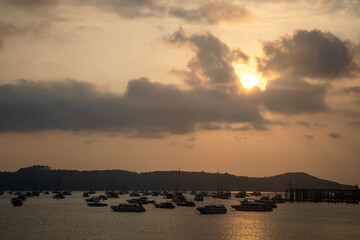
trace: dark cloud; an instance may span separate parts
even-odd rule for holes
[[[283,75],[292,75],[298,77],[305,77],[327,79],[331,80],[343,77],[352,77],[359,73],[359,66],[354,57],[355,52],[351,41],[343,41],[336,36],[329,32],[324,32],[317,30],[308,31],[304,30],[298,30],[291,36],[287,35],[273,41],[262,41],[264,57],[258,59],[258,70],[265,74],[274,72]]]
[[[198,7],[194,9],[185,9],[181,7],[172,8],[168,11],[170,16],[179,18],[185,20],[186,22],[190,22],[208,24],[216,24],[225,23],[240,24],[245,21],[249,19],[251,16],[247,8],[244,7],[244,6],[222,2],[215,3],[209,3]]]
[[[207,131],[219,130],[223,128],[222,125],[214,123],[201,123],[203,124],[199,124],[199,127],[198,125],[199,130],[209,130]]]
[[[309,83],[304,80],[296,78],[290,77],[285,77],[269,81],[267,85],[266,90],[263,94],[263,101],[265,106],[270,110],[276,112],[287,114],[311,113],[315,113],[327,110],[325,102],[326,87],[322,85],[314,85]]]
[[[356,122],[351,122],[350,125],[355,126],[360,126],[360,121],[354,121]]]
[[[50,7],[58,5],[60,2],[60,0],[0,0],[0,3],[14,6],[24,8],[31,8],[46,7]]]
[[[310,126],[310,123],[303,121],[299,121],[295,123],[302,126]]]
[[[250,58],[239,49],[232,49],[222,42],[216,37],[209,33],[203,34],[194,34],[190,36],[187,36],[181,27],[176,31],[165,39],[166,42],[176,46],[189,46],[195,50],[196,54],[190,61],[188,64],[188,69],[186,70],[177,71],[178,74],[185,77],[185,81],[191,85],[196,85],[207,84],[207,86],[213,88],[231,92],[238,91],[238,79],[234,71],[232,64],[233,61],[240,61],[247,62]]]
[[[347,94],[354,94],[359,95],[360,93],[360,86],[352,86],[354,87],[349,87],[342,90],[341,92]]]
[[[196,125],[200,123],[225,122],[245,122],[260,126],[264,120],[260,114],[256,103],[250,101],[240,96],[234,96],[217,91],[200,88],[188,90],[182,90],[172,85],[167,85],[159,83],[153,83],[144,78],[130,81],[126,93],[121,95],[98,91],[94,86],[88,83],[73,80],[55,81],[19,81],[15,84],[0,85],[0,110],[1,114],[0,125],[0,132],[14,131],[19,132],[39,131],[52,129],[78,131],[86,130],[103,131],[117,131],[124,132],[128,137],[161,138],[165,133],[178,134],[185,134],[196,130]]]
[[[329,133],[328,136],[334,139],[340,139],[341,138],[340,134],[336,133]]]

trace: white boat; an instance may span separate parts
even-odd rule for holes
[[[227,209],[222,205],[209,204],[202,207],[197,207],[197,210],[202,214],[225,214],[227,213]]]
[[[113,211],[120,212],[145,212],[145,208],[141,205],[135,204],[125,204],[123,203],[116,206],[111,206],[111,208]]]

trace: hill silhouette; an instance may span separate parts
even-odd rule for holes
[[[0,190],[174,190],[176,185],[176,179],[180,176],[179,190],[225,190],[272,191],[277,192],[284,191],[288,188],[290,180],[293,187],[304,188],[339,189],[354,189],[354,186],[342,184],[328,180],[320,179],[303,172],[294,172],[286,173],[269,177],[253,177],[237,176],[226,173],[221,174],[217,173],[174,171],[159,171],[139,173],[121,170],[102,170],[88,171],[66,170],[57,170],[47,166],[34,165],[30,167],[22,168],[15,172],[0,172]]]

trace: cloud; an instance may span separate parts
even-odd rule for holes
[[[299,121],[295,123],[298,125],[305,126],[310,126],[310,123],[303,121]]]
[[[222,125],[214,123],[202,123],[204,124],[199,124],[199,130],[209,130],[207,131],[219,130],[223,128]]]
[[[0,86],[0,132],[30,132],[47,130],[82,131],[86,130],[101,131],[117,131],[125,133],[128,137],[159,138],[164,137],[167,133],[174,134],[183,134],[196,131],[196,125],[200,123],[223,122],[244,122],[259,126],[264,120],[259,111],[257,104],[245,99],[241,95],[236,96],[222,93],[218,91],[201,88],[182,90],[173,85],[168,85],[160,83],[153,83],[144,78],[129,81],[127,90],[123,95],[98,91],[95,86],[89,83],[74,80],[52,81],[35,81],[21,80],[14,84],[5,84]]]
[[[311,113],[315,113],[325,111],[329,108],[325,105],[326,86],[322,85],[314,85],[309,83],[304,80],[296,78],[290,77],[285,77],[269,81],[266,90],[263,94],[263,102],[266,107],[273,112],[277,112],[287,114]]]
[[[336,133],[329,133],[328,136],[334,139],[340,139],[341,138],[340,134]]]
[[[13,36],[21,34],[26,32],[28,30],[26,29],[21,29],[14,25],[15,24],[4,22],[0,20],[0,49],[3,49],[4,47],[4,39],[2,38],[9,36]]]
[[[305,31],[307,30],[296,30],[292,36],[287,35],[279,38],[273,41],[262,41],[264,57],[258,59],[258,68],[263,74],[276,73],[282,75],[290,75],[302,78],[305,77],[332,80],[344,77],[353,77],[358,74],[360,69],[359,65],[355,60],[355,51],[353,45],[349,40],[343,42],[341,39],[329,32],[323,32],[319,30]]]
[[[111,11],[117,13],[119,17],[129,19],[144,18],[163,17],[166,12],[166,8],[160,4],[156,1],[152,0],[105,0],[101,1],[95,0],[78,0],[78,4],[85,5],[93,6],[106,11]]]
[[[353,87],[349,87],[341,90],[342,93],[349,94],[355,94],[359,95],[360,93],[360,86],[351,86]]]
[[[194,49],[196,55],[189,61],[187,70],[176,70],[177,74],[184,77],[184,81],[190,85],[202,85],[206,84],[208,88],[221,89],[224,91],[238,91],[238,79],[235,73],[232,63],[234,61],[248,62],[249,58],[246,54],[239,49],[232,49],[222,42],[216,37],[209,33],[201,34],[194,34],[188,37],[181,26],[179,29],[163,39],[168,43],[175,46],[181,47],[185,46]]]
[[[42,33],[42,31],[50,26],[50,21],[44,21],[28,23],[23,24],[20,26],[9,22],[3,21],[0,18],[0,50],[4,48],[5,47],[4,40],[7,37],[23,35],[28,33],[32,33],[34,34],[38,33]]]
[[[210,3],[202,5],[194,9],[185,9],[181,7],[177,7],[169,9],[169,16],[176,17],[184,20],[187,22],[197,23],[208,24],[214,25],[224,23],[239,24],[250,19],[251,15],[248,9],[240,5],[221,2],[214,3]]]
[[[58,5],[60,2],[60,0],[0,0],[0,4],[1,3],[5,4],[22,8],[33,8],[46,7],[50,7]]]

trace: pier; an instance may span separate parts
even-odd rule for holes
[[[357,185],[352,189],[323,189],[301,188],[290,188],[286,193],[286,198],[291,202],[317,202],[340,203],[350,203],[359,204],[360,198],[360,191]]]

